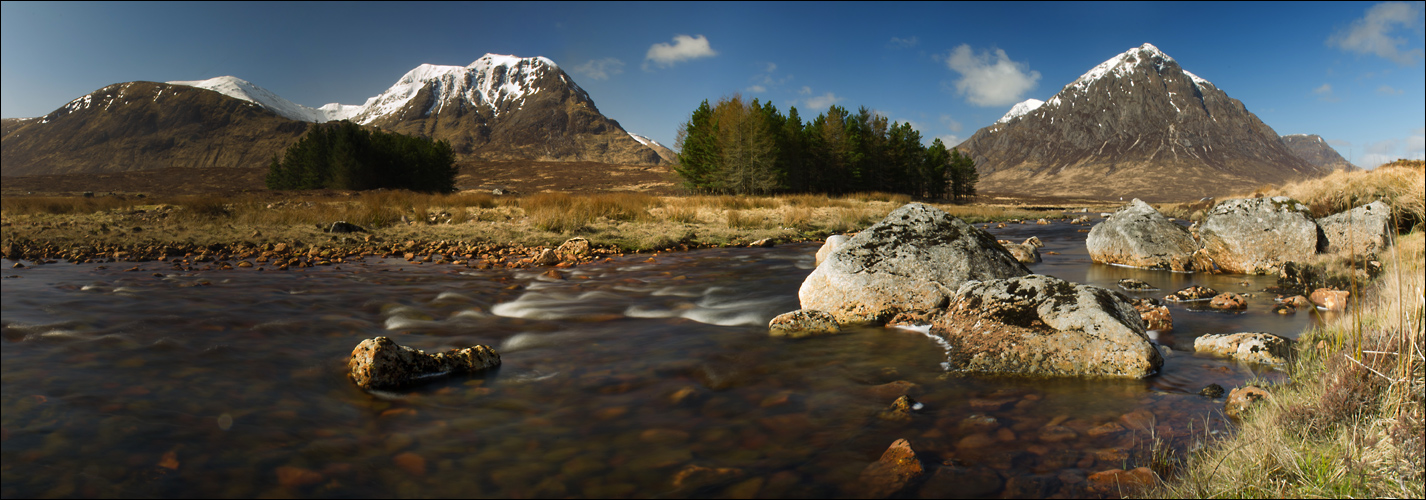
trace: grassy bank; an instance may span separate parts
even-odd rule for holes
[[[1423,428],[1426,385],[1426,333],[1422,329],[1426,310],[1426,264],[1421,222],[1422,199],[1422,161],[1385,166],[1369,172],[1341,173],[1322,179],[1259,191],[1266,196],[1283,194],[1302,201],[1325,215],[1380,199],[1392,204],[1400,227],[1416,227],[1379,256],[1386,269],[1355,299],[1351,311],[1332,322],[1304,333],[1296,344],[1296,356],[1290,368],[1291,382],[1265,387],[1273,395],[1246,416],[1234,434],[1182,459],[1180,474],[1154,493],[1165,498],[1234,497],[1271,498],[1326,497],[1378,497],[1421,498],[1426,495],[1423,485]]]
[[[604,253],[655,251],[749,244],[760,239],[788,242],[822,239],[831,234],[859,231],[910,200],[907,196],[873,193],[834,197],[811,195],[768,197],[710,196],[663,197],[637,193],[570,194],[541,193],[520,197],[499,197],[484,193],[430,195],[399,191],[358,193],[328,192],[301,194],[262,193],[235,197],[178,197],[161,199],[129,197],[5,197],[0,233],[7,257],[35,260],[138,260],[203,253],[246,255],[272,251],[278,245],[290,252],[377,255],[416,253],[468,254],[508,247],[532,250],[553,247],[572,237],[584,237]],[[938,205],[949,212],[971,222],[1062,217],[1061,213],[979,205]],[[339,220],[367,228],[367,233],[331,234],[323,230]]]

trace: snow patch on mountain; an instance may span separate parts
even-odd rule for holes
[[[626,131],[630,136],[641,144],[648,147],[656,146],[661,147],[665,147],[653,139]]]
[[[248,81],[232,76],[222,76],[200,81],[171,81],[166,83],[173,85],[180,85],[201,88],[215,91],[228,96],[257,104],[279,115],[290,119],[313,122],[323,122],[331,120],[324,111],[294,103]]]
[[[1027,114],[1036,110],[1046,103],[1037,99],[1028,99],[1015,105],[1001,118],[994,123],[1000,124],[1006,123],[1015,118]]]
[[[403,75],[392,87],[359,105],[331,103],[315,108],[293,103],[263,88],[236,77],[225,76],[199,81],[174,81],[166,83],[208,89],[232,97],[257,104],[286,118],[317,123],[348,119],[361,124],[367,124],[405,108],[422,90],[430,86],[436,95],[426,113],[439,112],[446,106],[462,100],[475,107],[488,106],[496,117],[504,110],[521,108],[527,97],[541,90],[535,83],[551,71],[558,71],[558,66],[550,59],[543,57],[521,57],[509,55],[487,54],[466,66],[422,64]],[[584,96],[583,89],[561,74],[562,81]]]

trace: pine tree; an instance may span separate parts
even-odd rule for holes
[[[689,121],[680,126],[675,146],[679,149],[678,164],[674,166],[675,171],[683,178],[687,189],[698,192],[707,192],[715,189],[716,181],[716,173],[719,169],[719,152],[717,146],[717,127],[712,121],[713,112],[706,99],[692,114]]]

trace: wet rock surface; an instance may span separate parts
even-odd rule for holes
[[[1135,299],[1132,304],[1135,310],[1139,312],[1141,320],[1144,324],[1146,330],[1150,330],[1162,332],[1167,332],[1173,329],[1172,316],[1167,306],[1162,303],[1159,299],[1149,298]]]
[[[366,389],[387,389],[408,386],[429,378],[446,375],[476,372],[500,366],[499,354],[489,347],[481,345],[433,354],[398,344],[384,336],[362,341],[352,352],[348,365],[350,379],[359,387]]]
[[[1247,301],[1241,294],[1231,293],[1224,293],[1214,296],[1210,301],[1209,306],[1215,309],[1228,310],[1241,310],[1247,308]]]
[[[887,498],[902,492],[926,472],[907,439],[901,439],[894,442],[882,455],[879,460],[869,465],[861,472],[858,496],[866,498]]]
[[[798,291],[802,308],[827,311],[842,324],[883,324],[901,311],[938,309],[944,307],[955,290],[965,281],[1003,278],[1030,274],[1027,269],[999,245],[993,237],[936,208],[918,203],[911,203],[894,210],[883,220],[859,233],[837,248],[805,280]]]
[[[1342,290],[1323,289],[1314,290],[1308,299],[1310,303],[1325,310],[1334,311],[1345,310],[1348,304],[1348,299],[1350,296],[1350,292]]]
[[[1229,394],[1224,406],[1224,413],[1229,417],[1235,419],[1240,419],[1247,412],[1259,404],[1267,400],[1271,399],[1271,394],[1265,390],[1257,387],[1248,386],[1233,389]]]
[[[1200,246],[1187,229],[1169,220],[1147,203],[1134,199],[1124,208],[1113,214],[1090,230],[1086,243],[1091,258],[1097,263],[1116,264],[1142,268],[1181,271],[1195,271],[1192,256]]]
[[[1226,334],[1211,334],[1203,335],[1195,339],[1194,344],[1195,351],[1219,356],[1228,357],[1250,363],[1283,366],[1287,364],[1292,353],[1293,340],[1269,333],[1255,332]]]
[[[801,309],[796,311],[785,313],[773,318],[769,324],[770,335],[776,337],[784,337],[799,338],[817,335],[834,334],[840,332],[840,326],[832,315],[822,311],[806,309]]]
[[[1184,302],[1204,300],[1210,299],[1220,294],[1217,290],[1203,286],[1193,285],[1179,290],[1172,294],[1164,297],[1164,300],[1171,302]]]
[[[1207,215],[1199,233],[1205,253],[1222,271],[1241,274],[1277,274],[1284,263],[1305,261],[1315,254],[1318,247],[1318,227],[1308,208],[1295,200],[1280,197],[1227,200],[1214,207]]]
[[[1155,373],[1163,363],[1160,353],[1150,342],[1139,314],[1124,295],[1102,288],[1076,284],[1048,276],[1032,275],[1017,278],[967,283],[957,292],[946,314],[932,327],[932,332],[945,338],[950,343],[949,362],[953,368],[967,371],[1014,373],[1033,375],[1084,375],[1141,378]]]

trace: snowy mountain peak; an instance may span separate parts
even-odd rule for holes
[[[1037,109],[1045,103],[1037,99],[1028,99],[1015,105],[1001,118],[994,123],[1000,124],[1006,123],[1015,118],[1029,113]]]
[[[257,104],[279,115],[290,119],[317,122],[329,121],[323,111],[294,103],[248,81],[232,76],[220,76],[200,81],[175,81],[165,82],[171,85],[180,85],[205,89],[215,91],[228,96]]]

